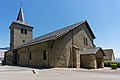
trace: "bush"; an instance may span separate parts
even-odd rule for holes
[[[120,62],[104,62],[104,66],[107,67],[111,67],[111,64],[117,64],[117,67],[120,68]]]
[[[104,66],[107,67],[111,67],[111,62],[104,62]]]
[[[6,65],[6,61],[4,59],[2,62],[2,65]]]
[[[111,64],[111,69],[117,69],[117,64]]]

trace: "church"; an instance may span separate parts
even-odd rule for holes
[[[10,50],[6,51],[4,57],[6,64],[10,65],[25,66],[29,67],[46,68],[44,67],[51,68],[87,68],[91,69],[102,68],[104,67],[104,58],[105,54],[102,49],[101,47],[96,47],[94,43],[94,39],[96,38],[90,27],[90,26],[86,20],[76,23],[66,27],[49,33],[38,37],[34,39],[33,38],[32,34],[33,32],[33,28],[31,25],[27,24],[25,20],[23,10],[21,6],[16,21],[12,22],[12,23],[9,28],[10,30]]]

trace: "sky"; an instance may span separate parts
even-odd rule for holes
[[[34,27],[33,34],[33,36],[34,38],[42,35],[55,30],[68,26],[81,21],[83,20],[87,20],[92,30],[96,37],[96,38],[94,41],[95,45],[98,47],[102,47],[102,49],[111,49],[111,47],[114,51],[115,55],[116,58],[120,58],[120,0],[22,0],[22,4],[26,22]],[[10,40],[9,27],[13,21],[15,21],[17,17],[20,7],[20,0],[0,0],[0,43],[0,48],[4,47],[8,47],[9,45]]]

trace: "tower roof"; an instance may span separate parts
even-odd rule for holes
[[[12,28],[14,24],[22,25],[30,28],[33,28],[31,25],[27,24],[25,20],[23,11],[22,6],[21,4],[20,8],[16,21],[13,21],[9,28],[11,29]]]
[[[18,21],[25,22],[25,20],[23,10],[21,5],[18,16],[16,21]]]

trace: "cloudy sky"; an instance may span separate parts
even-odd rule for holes
[[[96,37],[96,38],[94,41],[96,46],[101,47],[104,49],[108,49],[111,48],[113,49],[115,53],[115,57],[120,57],[120,0],[24,0],[22,1],[24,12],[26,22],[34,27],[34,32],[33,34],[34,38],[42,35],[55,30],[62,28],[75,23],[79,22],[83,20],[87,20],[90,26]],[[0,48],[3,47],[8,47],[9,45],[9,34],[9,27],[12,22],[16,20],[19,11],[20,5],[20,0],[1,0],[0,3],[0,44]]]

